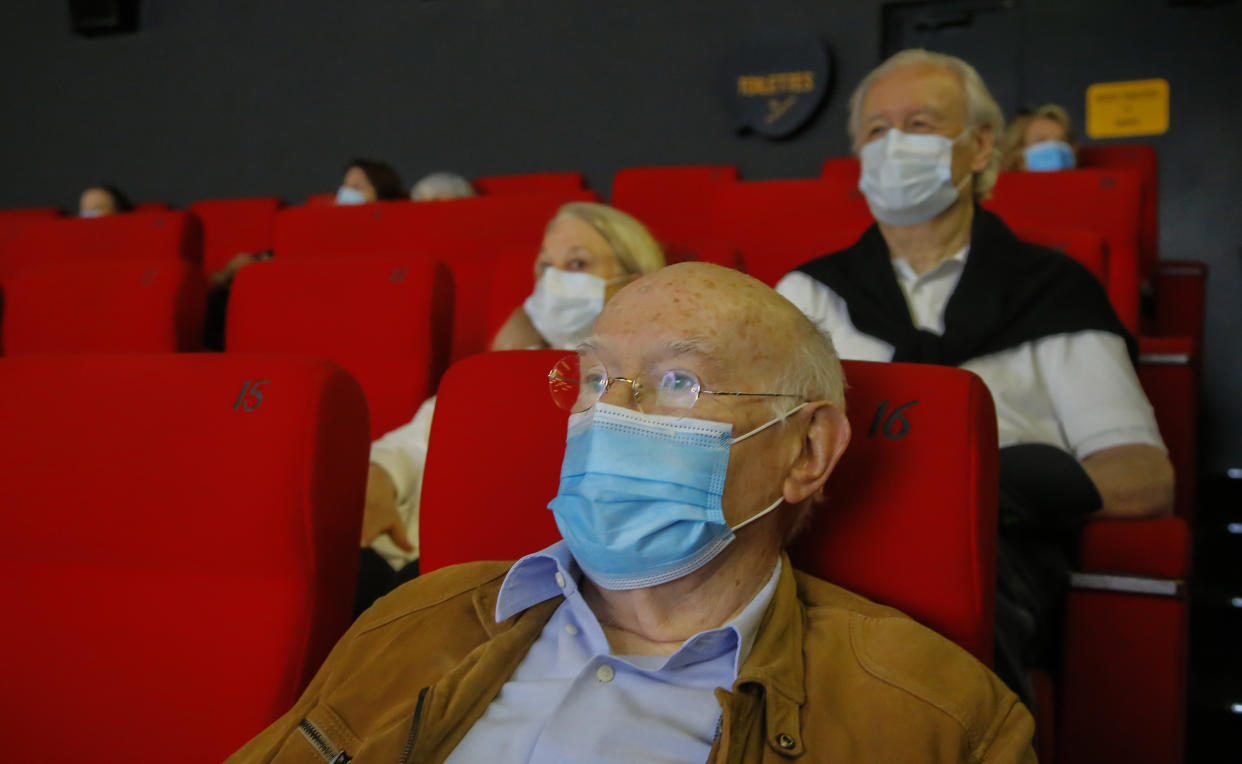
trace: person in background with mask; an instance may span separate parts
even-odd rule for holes
[[[413,201],[438,201],[468,198],[476,196],[476,192],[470,181],[460,175],[450,172],[435,172],[422,177],[411,189],[409,198]]]
[[[552,347],[572,349],[588,336],[604,304],[624,284],[664,266],[664,257],[658,244],[637,219],[603,204],[576,202],[563,205],[547,226],[542,245],[534,263],[535,289],[523,305],[518,307],[493,338],[492,351]],[[435,402],[434,397],[423,404],[411,422],[383,436],[372,445],[361,543],[363,547],[355,609],[360,612],[379,596],[418,574],[418,503]]]
[[[337,205],[356,205],[379,201],[403,199],[405,196],[400,178],[396,171],[386,163],[370,159],[356,158],[349,163],[335,200]]]
[[[82,192],[79,202],[79,217],[86,218],[94,218],[130,212],[135,208],[125,194],[120,191],[116,186],[108,184],[101,184],[86,189]]]
[[[784,548],[813,509],[850,437],[841,367],[830,341],[792,305],[750,276],[712,264],[682,262],[630,283],[605,307],[566,378],[554,367],[548,378],[553,397],[570,412],[559,492],[548,505],[564,540],[515,562],[474,562],[434,572],[401,588],[363,615],[345,635],[292,709],[227,761],[235,763],[310,759],[312,738],[321,750],[362,761],[439,762],[639,762],[910,761],[1033,762],[1033,720],[1011,691],[966,651],[905,616],[793,569]],[[539,511],[530,507],[499,507],[496,511]]]
[[[1060,634],[1056,614],[1068,584],[1074,533],[1087,517],[1135,518],[1165,515],[1173,509],[1173,470],[1132,363],[1135,343],[1112,310],[1102,286],[1082,266],[1060,252],[1021,242],[996,215],[976,205],[996,181],[998,157],[993,145],[1004,119],[976,70],[956,57],[910,49],[893,56],[864,78],[851,98],[850,133],[861,160],[860,186],[877,221],[851,248],[809,262],[782,278],[776,288],[833,337],[842,358],[943,364],[962,367],[981,376],[995,399],[1001,455],[1001,492],[996,633],[996,671],[1026,699],[1031,697],[1025,669],[1052,661]]]
[[[1073,169],[1077,164],[1069,115],[1063,107],[1053,104],[1047,104],[1035,110],[1021,113],[1010,123],[1000,140],[1001,170],[1053,171]]]

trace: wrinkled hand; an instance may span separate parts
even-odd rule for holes
[[[387,534],[399,548],[408,552],[413,552],[413,546],[408,539],[405,524],[397,510],[397,492],[392,480],[387,471],[375,464],[371,464],[368,476],[360,547],[368,547],[382,534]]]

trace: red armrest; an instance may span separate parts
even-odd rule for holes
[[[1191,560],[1191,542],[1189,529],[1184,519],[1179,517],[1165,517],[1151,520],[1097,520],[1090,523],[1083,530],[1080,542],[1080,570],[1090,573],[1101,573],[1143,576],[1168,579],[1184,579],[1190,574]]]

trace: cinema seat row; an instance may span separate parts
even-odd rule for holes
[[[0,360],[0,421],[15,424],[0,433],[0,459],[21,468],[0,484],[0,565],[12,585],[0,590],[0,606],[21,627],[0,640],[11,659],[1,666],[10,756],[43,760],[49,739],[64,760],[123,750],[128,761],[156,761],[177,749],[179,762],[218,761],[290,705],[348,622],[366,459],[368,419],[361,388],[345,370],[329,362],[267,354],[30,355]],[[903,608],[987,661],[990,657],[995,545],[995,422],[990,396],[977,377],[955,369],[860,363],[848,363],[852,425],[861,433],[886,401],[918,401],[903,408],[904,424],[858,439],[832,486],[841,511],[821,517],[794,553],[808,569]],[[564,416],[547,397],[545,375],[557,351],[519,351],[473,356],[445,376],[428,466],[423,547],[429,570],[456,561],[518,554],[556,534],[543,496],[556,480]],[[530,403],[514,410],[514,428],[494,433],[478,397],[491,395],[494,379],[505,379],[512,395]],[[513,459],[497,462],[488,480],[478,480],[477,433],[485,429]],[[65,481],[65,432],[73,432],[74,480]],[[483,518],[474,513],[498,502],[513,510]],[[478,489],[466,503],[459,487],[467,482]],[[930,484],[939,498],[930,508],[924,498]],[[73,719],[74,735],[62,735],[65,719]],[[143,719],[143,735],[133,735],[133,719]]]
[[[233,287],[225,359],[236,364],[284,352],[330,359],[362,384],[364,434],[371,438],[408,419],[449,362],[475,355],[530,289],[530,263],[544,224],[563,201],[597,197],[577,187],[424,205],[397,201],[356,207],[281,207],[273,198],[198,203],[188,212],[149,212],[92,221],[52,220],[48,211],[0,217],[0,283],[6,297],[2,334],[8,359],[0,359],[0,371],[41,360],[17,357],[43,350],[103,352],[129,349],[117,337],[126,337],[149,350],[193,350],[201,323],[204,275],[240,251],[275,250],[274,259],[242,269]],[[1041,709],[1042,720],[1057,716],[1055,761],[1179,759],[1185,698],[1186,595],[1181,584],[1190,571],[1188,518],[1193,507],[1194,444],[1205,271],[1200,264],[1158,261],[1144,215],[1154,178],[1140,169],[1095,169],[1048,174],[1049,181],[1004,174],[989,205],[1027,238],[1062,249],[1088,267],[1107,287],[1115,306],[1141,338],[1140,374],[1178,471],[1178,517],[1156,522],[1094,523],[1084,532],[1076,588],[1067,604],[1065,669],[1055,680],[1055,710]],[[744,182],[730,166],[638,168],[618,172],[612,202],[648,222],[673,259],[698,259],[743,269],[770,284],[803,260],[848,245],[871,220],[856,188],[857,164],[848,159],[826,161],[819,179]],[[452,443],[454,429],[439,408],[436,437]],[[874,595],[922,615],[897,592],[875,590]],[[435,545],[425,545],[428,569],[441,563]],[[427,492],[434,490],[437,456],[432,449]],[[1106,211],[1086,217],[1066,199]]]

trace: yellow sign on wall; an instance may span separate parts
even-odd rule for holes
[[[1086,95],[1086,131],[1091,138],[1107,138],[1165,134],[1169,126],[1169,84],[1163,79],[1100,83],[1089,86]]]

